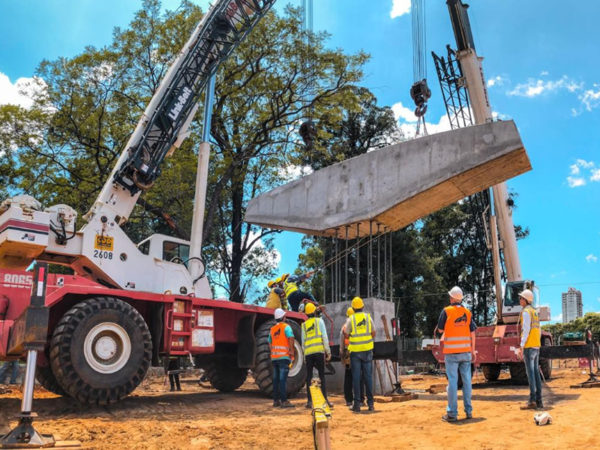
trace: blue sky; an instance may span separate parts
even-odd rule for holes
[[[470,11],[478,53],[485,57],[484,70],[490,84],[490,97],[495,111],[503,117],[513,118],[518,125],[533,166],[533,171],[508,182],[509,186],[520,194],[514,222],[531,228],[531,236],[518,245],[525,277],[535,279],[542,290],[542,302],[551,305],[554,318],[561,313],[560,293],[572,286],[582,290],[585,311],[600,311],[600,126],[600,46],[600,30],[596,22],[600,14],[600,1],[582,0],[568,5],[556,0],[472,0]],[[99,2],[88,0],[5,0],[0,2],[0,102],[23,102],[16,93],[15,85],[19,79],[31,77],[40,60],[75,55],[89,45],[101,46],[110,42],[113,26],[127,26],[142,0],[106,0]],[[331,32],[331,46],[350,52],[365,50],[373,56],[366,69],[365,85],[376,94],[381,105],[393,106],[403,128],[409,135],[415,127],[407,109],[411,104],[409,90],[412,83],[412,58],[410,0],[314,0],[315,29]],[[446,44],[454,42],[445,1],[426,1],[428,51],[444,54]],[[445,112],[432,61],[428,57],[428,76],[433,92],[427,117],[430,132],[445,129]],[[300,235],[285,233],[277,239],[277,247],[282,254],[281,271],[293,271],[300,249]],[[281,1],[278,8],[288,4],[299,6],[302,0]],[[163,1],[166,8],[175,9],[180,1]],[[207,0],[195,0],[204,7]]]

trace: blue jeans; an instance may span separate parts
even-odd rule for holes
[[[285,358],[281,359],[272,360],[273,372],[272,378],[273,382],[273,398],[275,402],[279,400],[283,402],[287,402],[287,381],[289,370],[290,360]]]
[[[537,402],[538,403],[542,401],[542,382],[539,367],[539,360],[540,348],[525,348],[523,352],[523,356],[530,389],[529,403]]]
[[[350,353],[353,388],[354,406],[359,406],[359,402],[361,398],[361,382],[364,383],[364,387],[368,406],[374,406],[373,391],[372,369],[373,355],[373,351],[364,351],[362,352],[354,352]]]
[[[463,401],[466,414],[471,414],[473,410],[471,400],[472,394],[471,371],[471,352],[465,353],[445,354],[445,364],[448,381],[448,399],[447,414],[451,417],[457,417],[458,413],[458,373],[460,372],[463,384]]]
[[[0,384],[3,384],[4,381],[9,368],[12,366],[12,372],[11,377],[10,384],[15,384],[18,376],[19,368],[19,361],[5,362],[0,369]]]

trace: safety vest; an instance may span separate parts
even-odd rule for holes
[[[288,325],[284,322],[279,322],[271,328],[270,332],[271,340],[271,359],[289,358],[290,349],[289,348],[289,343],[288,339],[285,335],[285,330]]]
[[[277,308],[281,308],[281,300],[279,294],[275,293],[275,288],[272,288],[270,292],[267,300],[266,307],[275,309]]]
[[[539,316],[536,310],[532,306],[528,305],[523,310],[521,313],[520,321],[522,324],[522,318],[524,313],[527,312],[530,316],[530,332],[527,340],[524,347],[526,348],[537,347],[541,347],[541,331],[540,327]]]
[[[350,352],[361,352],[373,350],[374,346],[373,342],[371,322],[371,318],[369,314],[361,312],[357,312],[351,316],[351,329],[349,339],[349,344],[348,348]]]
[[[304,354],[307,355],[318,353],[324,353],[325,351],[323,339],[320,327],[320,318],[310,318],[302,324],[302,328],[304,332],[305,336],[304,347]]]
[[[287,297],[288,297],[294,292],[298,290],[298,287],[296,283],[294,282],[289,282],[286,280],[284,284],[284,288],[286,296]]]
[[[471,351],[471,347],[470,326],[472,318],[471,312],[466,307],[450,305],[444,309],[447,315],[446,324],[444,330],[444,341],[443,354],[467,353]]]

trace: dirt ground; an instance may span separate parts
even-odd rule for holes
[[[311,413],[304,408],[305,394],[291,401],[298,406],[294,409],[273,409],[269,400],[261,396],[250,379],[238,393],[222,394],[189,380],[183,383],[184,393],[169,393],[161,380],[146,380],[132,396],[112,407],[81,407],[69,399],[57,397],[41,389],[36,391],[34,409],[40,416],[35,425],[41,433],[55,433],[65,440],[78,439],[88,448],[137,449],[303,449],[312,449]],[[429,386],[446,382],[443,377],[426,376],[420,381],[411,381],[411,377],[404,377],[404,389],[416,389],[420,396],[417,400],[401,403],[376,403],[376,412],[356,414],[346,409],[342,396],[330,396],[336,406],[333,411],[332,438],[333,449],[487,449],[545,448],[543,450],[599,448],[600,430],[597,406],[600,402],[600,389],[571,389],[570,385],[584,381],[588,378],[579,368],[554,370],[554,377],[544,388],[545,404],[554,421],[551,426],[537,427],[533,421],[534,411],[521,411],[518,406],[526,400],[529,387],[509,385],[508,379],[485,385],[482,378],[474,378],[474,419],[450,424],[441,421],[446,402],[446,394],[422,393]],[[15,418],[20,406],[19,390],[0,396],[0,435],[16,424]],[[461,410],[459,417],[465,418]]]

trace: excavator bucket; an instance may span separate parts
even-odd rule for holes
[[[408,141],[373,151],[328,167],[258,196],[250,201],[245,218],[246,222],[268,228],[296,231],[304,234],[345,238],[348,230],[348,239],[368,235],[370,221],[392,230],[401,229],[423,217],[473,194],[531,170],[531,165],[517,129],[513,121],[501,121],[463,128]]]

